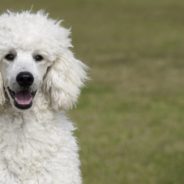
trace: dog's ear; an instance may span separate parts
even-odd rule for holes
[[[5,102],[5,97],[4,90],[3,81],[1,73],[0,74],[0,105],[3,105]]]
[[[68,109],[72,108],[74,104],[75,104],[80,93],[80,89],[83,85],[87,77],[86,75],[86,71],[87,67],[80,61],[76,59],[75,58],[73,54],[70,50],[67,50],[64,54],[58,57],[50,68],[49,68],[45,78],[43,88],[49,98],[51,105],[55,110],[62,109]]]

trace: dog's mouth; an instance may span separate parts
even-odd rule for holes
[[[21,90],[17,92],[15,92],[9,88],[8,87],[8,91],[11,97],[14,101],[14,105],[18,108],[24,110],[30,108],[32,106],[32,102],[34,97],[36,93],[36,91],[32,92],[30,90],[26,89]]]

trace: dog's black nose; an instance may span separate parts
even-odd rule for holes
[[[31,86],[34,80],[34,79],[33,75],[29,72],[21,72],[17,75],[16,80],[20,86],[25,87],[27,87]]]

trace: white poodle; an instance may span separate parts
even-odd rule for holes
[[[69,48],[71,48],[70,31],[60,26],[60,22],[49,18],[46,14],[41,11],[34,13],[27,11],[19,13],[8,12],[0,16],[0,112],[0,184],[81,184],[80,169],[80,163],[78,155],[78,147],[75,139],[73,135],[74,128],[71,122],[65,116],[64,111],[72,107],[76,102],[80,92],[83,83],[86,78],[85,65],[75,58]]]

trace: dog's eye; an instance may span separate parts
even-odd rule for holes
[[[12,53],[10,53],[6,55],[5,56],[4,58],[9,61],[13,61],[15,59],[16,55]]]
[[[43,60],[45,58],[41,55],[37,54],[38,55],[34,55],[33,57],[35,61],[39,62]]]

